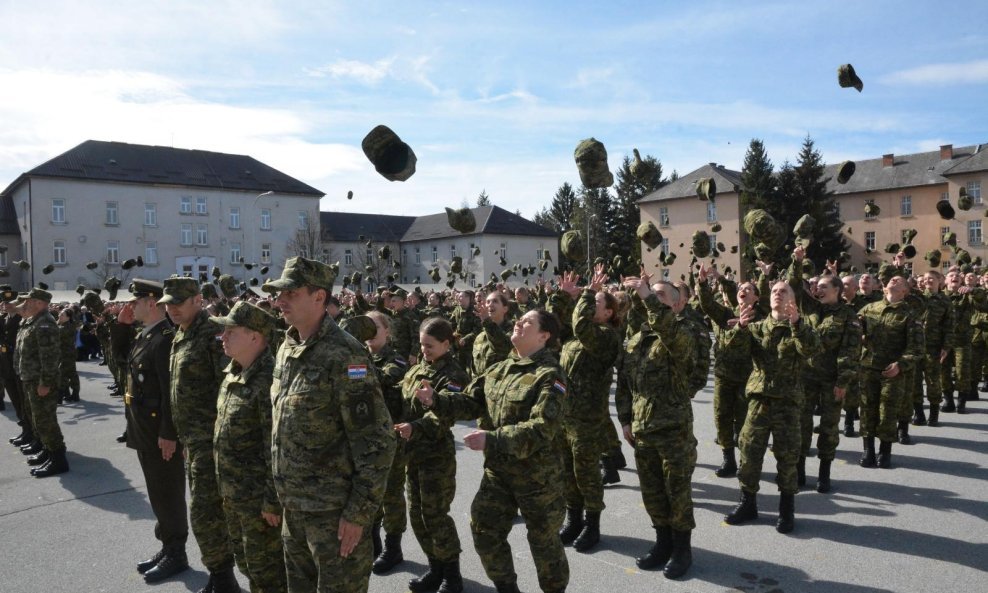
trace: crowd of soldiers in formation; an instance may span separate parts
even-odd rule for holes
[[[265,286],[269,299],[249,293],[228,300],[191,278],[133,282],[127,300],[106,303],[87,294],[81,304],[51,305],[51,294],[37,288],[21,295],[2,286],[0,376],[23,431],[14,440],[39,478],[69,471],[54,407],[80,399],[76,361],[101,357],[115,380],[111,395],[125,398],[128,430],[117,439],[138,451],[162,548],[137,566],[147,582],[161,581],[189,568],[185,552],[189,521],[210,575],[204,591],[238,591],[233,565],[248,578],[252,591],[366,591],[370,574],[385,575],[403,562],[402,537],[408,523],[429,561],[428,572],[408,582],[411,591],[461,592],[459,536],[449,510],[457,485],[453,422],[479,420],[463,443],[485,454],[485,474],[471,509],[471,532],[486,573],[500,592],[518,591],[507,534],[518,511],[524,517],[541,590],[564,591],[569,578],[564,545],[585,553],[599,544],[605,485],[620,481],[622,436],[633,446],[643,501],[657,536],[636,564],[674,579],[686,573],[692,561],[690,534],[695,527],[690,483],[697,457],[691,398],[706,384],[713,351],[715,429],[724,460],[715,475],[739,478],[741,502],[724,519],[734,526],[755,519],[762,462],[771,436],[780,499],[777,531],[788,534],[795,525],[794,495],[806,484],[806,460],[817,432],[817,492],[828,493],[839,434],[852,438],[859,418],[863,467],[890,468],[892,443],[910,444],[909,426],[937,426],[940,412],[964,412],[988,366],[988,275],[958,268],[911,277],[900,253],[876,274],[840,274],[832,263],[819,276],[803,277],[803,248],[796,248],[788,271],[758,262],[756,281],[739,283],[704,265],[694,266],[688,282],[657,281],[646,275],[612,280],[600,266],[583,278],[569,271],[555,280],[513,290],[502,284],[441,292],[382,287],[373,295],[345,288],[332,295],[333,270],[301,257],[289,260],[282,278]],[[617,428],[609,415],[609,393],[616,376]],[[185,480],[192,491],[187,520]]]

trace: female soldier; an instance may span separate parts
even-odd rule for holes
[[[409,582],[409,587],[414,593],[438,590],[442,593],[457,593],[463,590],[459,566],[460,542],[449,509],[455,493],[456,462],[454,441],[451,429],[452,421],[431,412],[414,396],[422,384],[459,393],[467,383],[467,375],[449,350],[454,337],[451,323],[439,318],[429,318],[421,325],[419,334],[422,359],[407,372],[402,383],[403,405],[403,422],[396,426],[400,436],[407,442],[407,474],[409,510],[413,531],[429,562],[429,569],[426,574]]]
[[[460,293],[457,297],[458,305],[451,314],[451,322],[454,329],[456,352],[457,358],[462,368],[467,369],[471,367],[473,343],[477,335],[481,330],[481,323],[474,310],[475,294],[471,289]]]
[[[71,308],[65,308],[59,313],[58,318],[61,362],[58,395],[59,401],[74,402],[79,402],[80,382],[76,367],[77,354],[76,345],[76,339],[79,327],[76,322]]]
[[[566,391],[564,375],[551,349],[560,331],[559,321],[545,310],[534,310],[523,315],[515,324],[511,339],[516,354],[486,370],[485,374],[475,379],[464,394],[449,389],[436,391],[426,383],[415,394],[425,407],[433,406],[440,416],[462,419],[480,418],[478,430],[466,435],[464,442],[469,449],[484,452],[484,474],[471,508],[471,528],[476,549],[486,572],[499,593],[518,593],[511,549],[507,538],[519,509],[527,527],[527,535],[542,592],[562,593],[568,584],[569,570],[564,549],[557,533],[563,519],[564,502],[558,487],[562,467],[554,442],[561,430],[562,399]]]
[[[475,377],[480,376],[490,366],[507,358],[511,350],[510,333],[513,323],[507,319],[509,308],[508,300],[501,292],[495,291],[477,303],[476,312],[482,324],[482,331],[478,333],[474,342],[471,375]]]

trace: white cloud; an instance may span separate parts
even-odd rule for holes
[[[329,76],[336,78],[346,78],[353,79],[364,84],[374,85],[393,73],[392,68],[395,60],[392,56],[372,63],[361,62],[356,60],[340,60],[326,66],[305,70],[306,73],[316,77]]]
[[[919,86],[936,85],[946,85],[979,84],[988,83],[988,59],[967,62],[931,64],[898,71],[886,75],[880,78],[881,83],[893,85],[915,85]]]

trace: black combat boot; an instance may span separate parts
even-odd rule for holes
[[[988,377],[982,379],[983,380],[980,386],[976,386],[971,389],[969,393],[968,401],[978,401],[980,398],[979,391],[988,391]]]
[[[437,591],[443,580],[443,576],[444,564],[434,559],[429,557],[429,570],[423,575],[417,578],[411,579],[408,584],[410,590],[414,593],[423,593]]]
[[[372,569],[373,573],[379,575],[385,574],[404,560],[401,544],[402,536],[401,532],[393,534],[386,533],[383,548],[380,554],[374,561]]]
[[[794,527],[794,494],[780,493],[780,497],[779,516],[776,525],[777,532],[784,534],[790,533]]]
[[[656,542],[645,555],[636,559],[636,565],[643,570],[653,570],[665,566],[669,559],[672,553],[672,531],[669,526],[655,527],[656,537]]]
[[[158,582],[185,571],[189,568],[187,557],[184,547],[177,547],[164,550],[164,554],[156,564],[144,572],[144,579],[147,584]]]
[[[816,487],[817,493],[828,493],[831,488],[830,477],[832,460],[826,460],[820,459],[819,473]]]
[[[914,414],[912,420],[912,424],[915,426],[922,426],[926,425],[927,421],[925,413],[925,409],[923,404],[915,404],[914,407]]]
[[[804,456],[800,456],[797,463],[796,467],[797,473],[797,484],[800,489],[806,484],[806,473],[805,469],[806,459]]]
[[[33,440],[33,432],[28,424],[26,427],[23,422],[18,422],[18,425],[21,426],[21,431],[17,436],[9,438],[9,442],[14,446],[19,447]]]
[[[34,440],[20,447],[22,454],[29,456],[34,455],[40,452],[43,448],[42,443],[36,437]]]
[[[140,574],[144,574],[156,565],[163,558],[166,553],[166,549],[164,547],[147,560],[142,561],[137,564],[137,570]]]
[[[855,435],[854,422],[853,415],[851,411],[845,411],[844,429],[843,432],[844,436],[850,438]]]
[[[940,410],[945,413],[951,413],[956,411],[954,400],[953,393],[952,391],[943,391],[943,402],[941,406]]]
[[[504,584],[499,584],[495,583],[496,593],[520,593],[516,583]]]
[[[73,387],[66,397],[66,401],[73,402],[80,402],[79,391],[79,387]]]
[[[669,579],[675,579],[684,575],[692,563],[691,540],[691,530],[683,531],[672,530],[672,551],[671,556],[663,570],[664,576]]]
[[[579,535],[573,542],[574,549],[579,552],[585,552],[590,550],[599,543],[600,537],[600,511],[587,511],[585,517],[584,526]]]
[[[968,392],[958,391],[957,398],[956,409],[956,413],[961,414],[966,414],[966,403],[968,400]]]
[[[736,475],[738,469],[735,454],[735,449],[732,447],[722,449],[723,458],[722,465],[715,471],[715,475],[719,477],[728,477]]]
[[[614,460],[609,456],[603,456],[601,459],[601,477],[603,485],[615,484],[621,481],[620,475],[614,463]]]
[[[374,522],[370,530],[370,533],[372,545],[372,558],[376,559],[382,552],[382,542],[380,533],[381,529],[381,522]]]
[[[931,405],[930,408],[929,419],[927,425],[931,427],[939,427],[939,407],[935,405]]]
[[[51,451],[51,459],[44,465],[40,468],[32,471],[32,475],[38,478],[48,477],[61,474],[69,471],[69,465],[66,456],[66,448]]]
[[[46,449],[42,449],[42,451],[34,455],[30,456],[27,460],[27,464],[31,466],[41,466],[45,464],[50,458],[50,452]]]
[[[860,467],[872,468],[877,467],[875,451],[875,437],[863,437],[863,447],[864,453],[859,462]]]
[[[127,431],[125,430],[117,437],[116,438],[116,442],[121,443],[126,443],[127,441]]]
[[[749,492],[742,489],[740,495],[740,502],[731,513],[725,516],[725,522],[731,525],[738,525],[758,518],[757,499],[757,494],[754,492]]]
[[[437,593],[461,593],[463,590],[463,583],[460,571],[460,563],[458,558],[443,563],[443,578]]]
[[[887,469],[891,467],[891,459],[892,441],[880,441],[879,453],[877,459],[877,466],[880,468]]]
[[[621,446],[619,445],[606,453],[605,456],[611,459],[613,467],[618,470],[625,469],[628,465]]]
[[[911,444],[911,438],[909,434],[909,426],[910,424],[908,420],[899,420],[897,428],[897,440],[900,444],[905,445]]]
[[[236,578],[233,565],[231,565],[226,568],[210,574],[212,582],[212,588],[209,593],[243,593]]]
[[[560,539],[563,545],[569,545],[573,543],[580,534],[584,528],[583,507],[575,508],[571,508],[567,507],[565,520],[563,525],[559,532]]]

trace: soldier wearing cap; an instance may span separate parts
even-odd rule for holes
[[[328,265],[301,257],[289,259],[280,279],[264,284],[265,292],[277,293],[277,304],[290,327],[277,354],[271,394],[273,404],[272,471],[278,496],[283,508],[283,536],[289,592],[333,591],[348,592],[367,591],[372,560],[371,538],[365,536],[382,501],[395,447],[392,423],[370,358],[364,345],[342,330],[326,312],[326,304],[336,275]]]
[[[280,527],[282,511],[274,488],[270,457],[272,414],[270,391],[274,366],[274,358],[269,347],[269,341],[276,328],[276,319],[256,306],[242,300],[234,305],[227,317],[213,317],[213,322],[224,326],[222,341],[224,352],[231,358],[219,394],[213,445],[219,490],[223,502],[237,565],[250,582],[251,590],[272,593],[286,591],[286,574]]]
[[[161,550],[147,560],[138,563],[137,567],[147,583],[157,582],[186,570],[188,565],[185,547],[188,536],[188,527],[182,447],[172,419],[169,364],[174,328],[165,315],[164,306],[156,303],[163,295],[162,283],[147,280],[135,279],[129,288],[134,298],[121,309],[118,321],[129,326],[135,321],[144,326],[135,339],[127,361],[127,379],[124,401],[126,406],[127,434],[127,447],[136,450],[146,484],[149,501],[156,518],[155,535],[162,543]]]
[[[57,399],[55,391],[59,381],[60,351],[57,323],[48,310],[52,294],[39,288],[34,288],[26,294],[20,308],[23,319],[17,337],[15,349],[15,367],[31,410],[32,423],[37,441],[21,451],[32,455],[28,460],[29,465],[38,465],[31,473],[37,477],[48,477],[69,471],[64,440],[57,419]]]
[[[190,489],[190,519],[193,533],[200,548],[203,563],[209,571],[209,580],[204,590],[219,593],[240,592],[233,569],[234,562],[233,549],[217,484],[213,447],[213,438],[217,409],[217,399],[226,364],[221,345],[217,338],[218,328],[203,308],[198,281],[187,277],[171,277],[163,281],[163,296],[158,302],[165,305],[166,313],[178,327],[172,345],[170,360],[170,396],[173,418],[178,434],[186,449],[187,473]]]
[[[18,447],[29,444],[35,439],[31,421],[30,407],[22,391],[14,365],[14,354],[17,335],[22,318],[13,303],[19,295],[8,285],[1,285],[0,290],[0,298],[3,314],[0,318],[0,376],[3,386],[13,405],[21,431],[19,435],[9,439],[10,443]]]

